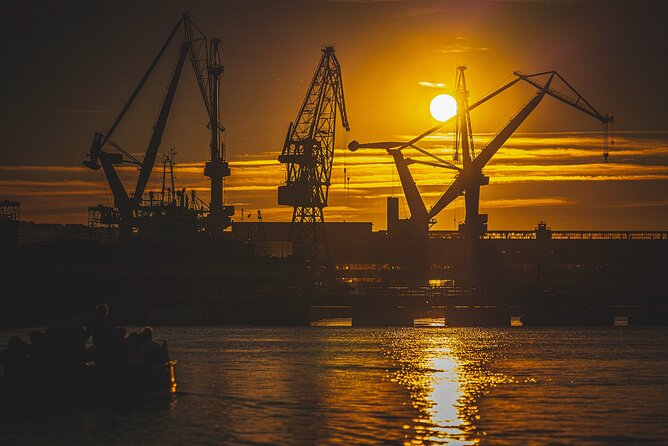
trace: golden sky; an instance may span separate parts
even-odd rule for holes
[[[294,120],[320,56],[320,45],[334,43],[342,69],[351,134],[338,129],[333,180],[326,217],[330,221],[373,221],[375,230],[385,228],[385,196],[401,192],[390,158],[381,151],[361,150],[353,154],[343,149],[349,141],[407,140],[436,124],[429,112],[429,100],[453,87],[456,67],[465,63],[472,102],[511,79],[513,70],[532,72],[557,69],[599,110],[615,116],[618,131],[609,164],[602,164],[599,122],[548,97],[485,169],[492,182],[482,190],[481,212],[488,212],[491,229],[531,229],[543,218],[555,229],[668,229],[668,112],[662,92],[668,88],[663,57],[668,40],[662,1],[605,3],[593,0],[558,1],[304,0],[161,1],[149,0],[128,6],[122,2],[96,3],[74,1],[56,5],[43,1],[12,4],[7,12],[13,17],[1,31],[7,46],[6,60],[17,61],[0,75],[4,91],[0,109],[0,198],[21,201],[24,220],[85,223],[87,206],[112,203],[103,174],[80,166],[95,131],[106,131],[180,14],[186,9],[207,34],[222,38],[222,120],[232,175],[226,182],[226,202],[253,212],[260,208],[266,220],[288,221],[292,209],[276,205],[276,189],[283,180],[285,167],[276,161],[290,121]],[[201,197],[209,199],[201,169],[208,153],[207,119],[189,67],[185,69],[160,152],[176,147],[179,184],[198,189]],[[177,50],[172,48],[114,138],[135,155],[144,151]],[[478,148],[533,95],[533,87],[519,85],[471,114]],[[452,180],[450,172],[413,164],[411,168],[428,207]],[[421,144],[446,158],[451,157],[451,127]],[[459,200],[440,214],[436,229],[451,229],[465,216]],[[123,178],[134,181],[135,169],[126,166]],[[343,187],[344,164],[351,178],[349,189]],[[151,183],[156,189],[161,181],[157,167]],[[409,150],[405,155],[421,158]]]
[[[665,229],[668,215],[668,133],[624,133],[617,135],[610,161],[604,164],[601,154],[601,135],[596,133],[520,134],[510,139],[484,171],[491,177],[490,185],[482,188],[481,211],[490,213],[490,229],[532,229],[539,220],[546,220],[556,229]],[[0,183],[0,193],[23,202],[22,214],[26,220],[84,223],[86,206],[100,204],[111,205],[113,200],[101,173],[77,166],[0,166],[3,179]],[[400,195],[401,188],[390,157],[382,151],[365,148],[351,154],[339,146],[333,171],[333,183],[326,215],[327,221],[373,221],[375,229],[385,229],[385,196]],[[292,208],[276,205],[276,188],[285,178],[284,166],[276,161],[278,150],[258,154],[230,156],[232,175],[226,181],[226,202],[237,207],[236,220],[241,220],[241,208],[254,219],[260,209],[266,221],[288,221]],[[410,166],[427,205],[434,202],[454,178],[450,171],[419,165]],[[203,163],[177,163],[176,173],[178,186],[197,190],[200,197],[208,198],[208,183],[202,175]],[[465,217],[461,198],[440,214],[435,229],[451,229]],[[434,153],[447,159],[452,153],[452,134],[442,134],[422,145],[427,148],[432,147]],[[135,181],[137,169],[126,166],[121,172],[128,183]],[[148,188],[159,191],[162,173],[158,169]],[[350,178],[350,188],[344,187],[344,167]],[[491,136],[482,134],[475,141],[481,145]],[[409,150],[405,154],[419,160],[425,157]],[[402,200],[401,215],[407,217],[407,209]]]

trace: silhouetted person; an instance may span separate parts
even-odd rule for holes
[[[143,342],[146,344],[153,342],[153,331],[151,327],[144,327],[142,330],[141,335]]]
[[[28,367],[28,362],[29,346],[17,336],[14,336],[9,339],[8,348],[0,352],[0,364],[3,369],[3,375],[8,379],[13,381],[23,379],[25,378]]]
[[[144,345],[144,362],[149,365],[155,365],[164,363],[166,360],[166,353],[163,349],[157,342],[153,341],[153,332],[151,327],[145,327],[142,331],[141,335]]]
[[[97,366],[104,367],[110,366],[113,360],[114,352],[114,348],[118,337],[116,327],[112,320],[109,317],[109,310],[106,304],[99,304],[96,308],[96,319],[92,327],[89,327],[87,335],[92,335],[94,350],[94,360]]]

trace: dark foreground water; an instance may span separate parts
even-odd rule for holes
[[[156,337],[168,340],[177,365],[178,393],[170,399],[128,404],[112,408],[27,408],[0,418],[0,444],[283,444],[555,444],[668,444],[668,329],[611,328],[505,329],[448,328],[384,329],[340,328],[261,328],[227,327],[223,328],[156,328]],[[11,332],[3,331],[0,340],[5,341]]]

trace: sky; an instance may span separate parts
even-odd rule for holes
[[[94,133],[108,129],[180,15],[187,10],[196,24],[211,37],[220,37],[223,64],[221,121],[232,174],[226,181],[225,201],[248,214],[260,209],[266,221],[289,221],[291,208],[276,205],[276,189],[284,180],[284,166],[277,162],[289,123],[295,119],[325,43],[334,45],[342,70],[350,133],[337,129],[333,182],[325,214],[328,221],[372,221],[376,230],[385,228],[385,197],[402,193],[389,155],[369,149],[351,153],[344,149],[351,140],[367,141],[407,140],[437,123],[429,114],[429,101],[438,94],[451,92],[457,66],[465,64],[471,102],[511,79],[513,71],[558,71],[598,110],[615,116],[615,141],[608,164],[602,160],[602,124],[554,99],[546,98],[485,168],[491,184],[482,188],[481,211],[489,214],[490,229],[532,229],[542,219],[554,229],[617,230],[668,230],[668,123],[666,62],[668,5],[665,1],[542,0],[471,0],[467,1],[381,0],[256,0],[206,1],[154,0],[94,2],[7,1],[3,6],[7,20],[0,31],[5,45],[4,69],[0,72],[0,199],[20,200],[22,219],[40,222],[86,223],[87,206],[113,203],[102,173],[81,166]],[[176,150],[178,183],[208,199],[208,186],[201,172],[208,153],[207,117],[190,68],[185,69],[160,151]],[[113,138],[136,155],[143,154],[178,50],[174,44]],[[518,85],[471,114],[478,149],[536,92],[528,85]],[[410,166],[428,206],[454,179],[451,173],[424,166]],[[446,158],[452,156],[451,126],[423,142],[423,146]],[[464,216],[462,198],[439,214],[435,229],[453,229]],[[136,170],[129,165],[120,172],[128,185],[136,179]],[[157,167],[148,188],[159,188],[161,171]],[[344,168],[351,181],[344,187]]]

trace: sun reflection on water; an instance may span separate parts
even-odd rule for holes
[[[441,349],[436,352],[437,356],[432,359],[433,366],[432,385],[431,391],[427,396],[427,400],[431,401],[431,405],[428,410],[432,427],[429,440],[436,443],[439,438],[447,438],[460,440],[462,444],[473,444],[473,442],[467,442],[465,434],[467,429],[467,423],[462,417],[459,412],[458,402],[462,396],[460,378],[457,373],[457,363],[447,350]]]
[[[401,335],[388,339],[389,344],[386,354],[397,366],[390,379],[406,388],[410,396],[410,402],[418,414],[412,426],[404,425],[405,445],[436,444],[477,445],[486,434],[478,429],[477,423],[480,419],[478,405],[479,399],[498,384],[512,382],[512,378],[494,372],[486,366],[491,348],[476,337],[442,329],[405,330]]]

